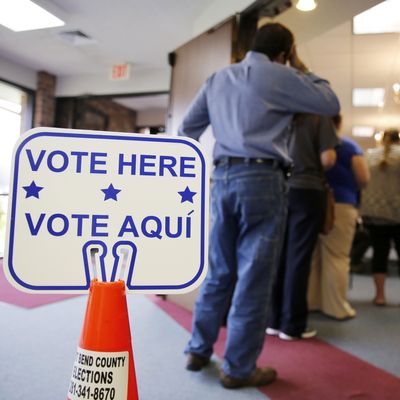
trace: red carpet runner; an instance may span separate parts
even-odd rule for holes
[[[268,337],[259,360],[259,365],[269,365],[274,367],[278,370],[279,378],[277,382],[259,390],[273,400],[342,400],[346,399],[357,400],[389,400],[400,399],[400,379],[335,347],[316,339],[291,342],[284,342],[276,338]],[[154,298],[154,302],[179,324],[190,332],[191,329],[191,313],[173,303]],[[226,334],[225,329],[222,329],[214,350],[219,357],[223,357],[224,346]]]

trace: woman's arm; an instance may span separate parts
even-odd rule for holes
[[[322,151],[320,154],[320,158],[321,164],[325,171],[331,168],[335,165],[337,156],[336,153],[337,152],[333,149],[327,149],[329,150]]]
[[[352,170],[354,174],[357,183],[360,189],[365,188],[367,185],[370,179],[370,172],[367,164],[365,158],[361,155],[354,155],[352,158]]]

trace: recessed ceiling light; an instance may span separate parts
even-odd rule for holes
[[[353,90],[352,103],[354,107],[381,107],[384,105],[385,95],[385,88],[354,88]]]
[[[391,33],[400,32],[400,2],[397,0],[387,0],[357,15],[353,19],[353,34],[366,34]]]
[[[0,24],[16,32],[40,29],[61,26],[65,24],[63,21],[41,7],[29,0],[10,0],[6,1],[0,1]]]
[[[306,11],[311,11],[315,9],[317,5],[315,0],[298,0],[297,5],[296,3],[296,8],[301,11],[308,12]]]

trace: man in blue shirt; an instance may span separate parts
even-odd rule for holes
[[[200,370],[208,363],[224,316],[229,306],[227,326],[228,331],[225,353],[220,378],[222,385],[227,388],[264,385],[276,380],[276,371],[270,367],[256,368],[256,361],[262,349],[267,318],[267,306],[279,259],[287,210],[285,172],[291,161],[287,149],[287,127],[296,112],[330,115],[338,114],[340,108],[338,100],[327,81],[309,72],[296,53],[293,34],[281,24],[271,23],[259,29],[253,42],[252,51],[248,52],[244,60],[213,74],[204,84],[191,105],[179,129],[179,134],[198,139],[210,123],[216,142],[214,149],[214,166],[211,187],[211,220],[208,276],[202,286],[194,311],[192,336],[185,351],[188,356],[186,368],[190,370]]]

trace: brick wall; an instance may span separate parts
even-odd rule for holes
[[[96,130],[114,131],[123,132],[134,132],[136,128],[137,118],[137,114],[134,110],[127,108],[108,99],[94,98],[63,98],[57,100],[56,127]]]
[[[86,101],[86,105],[89,109],[96,110],[100,113],[103,113],[107,118],[107,131],[128,132],[134,132],[136,127],[137,113],[133,110],[125,107],[110,100],[106,99],[90,99]]]
[[[55,118],[55,96],[56,78],[55,76],[44,71],[39,71],[37,75],[37,88],[35,98],[34,126],[35,127],[43,126],[52,127],[54,126]]]

